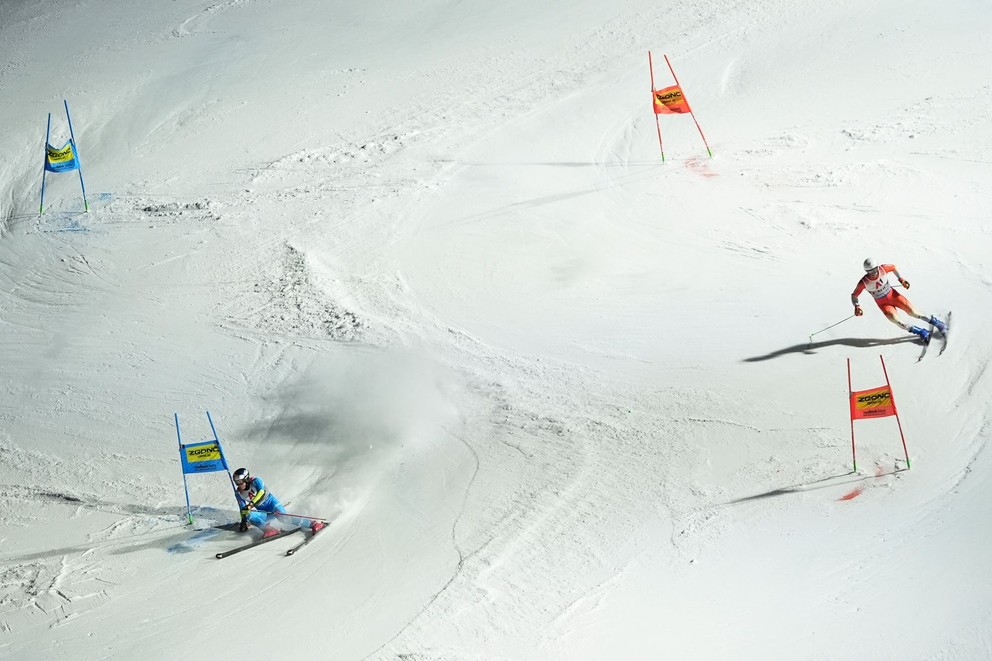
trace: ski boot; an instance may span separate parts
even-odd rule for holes
[[[929,323],[942,333],[945,333],[947,328],[946,323],[940,320],[934,316],[930,316]]]
[[[262,539],[267,538],[279,534],[280,530],[272,526],[266,526],[263,530]]]
[[[925,344],[929,344],[930,340],[930,332],[923,328],[914,325],[909,328],[909,332],[914,334],[920,337]]]
[[[312,520],[310,528],[313,533],[317,533],[326,526],[326,523],[316,520]]]

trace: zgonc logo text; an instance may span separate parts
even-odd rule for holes
[[[888,392],[881,392],[868,395],[862,395],[857,398],[857,403],[862,406],[878,406],[887,404],[891,398],[891,394]]]

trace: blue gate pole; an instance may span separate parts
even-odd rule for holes
[[[64,100],[64,102],[73,148],[77,162],[77,168],[79,175],[84,203],[84,211],[88,213],[88,202],[87,202],[81,164],[81,159],[78,147],[75,142],[71,120],[67,100]]]
[[[48,156],[48,148],[50,137],[51,113],[48,113],[48,123],[46,131],[45,147],[45,151],[43,165],[43,177],[41,191],[41,198],[39,215],[43,215],[45,186],[45,181],[47,172]]]
[[[184,447],[181,441],[180,429],[178,419],[178,415],[174,413],[180,454],[181,464],[187,508],[188,524],[193,525],[193,519],[191,513],[190,503],[188,489],[188,484],[184,468],[185,464],[183,457]]]
[[[242,504],[228,464],[220,441],[213,422],[210,412],[206,411],[209,423],[214,436],[214,440],[217,444],[221,455],[222,462],[228,475],[230,484],[234,493],[237,502],[240,509]]]

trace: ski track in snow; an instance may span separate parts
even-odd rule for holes
[[[287,609],[277,626],[326,627],[342,658],[632,658],[650,648],[707,659],[735,656],[726,640],[751,625],[755,644],[738,658],[792,658],[846,627],[842,616],[854,612],[880,631],[905,612],[877,592],[908,557],[917,578],[931,532],[922,522],[963,517],[987,481],[988,405],[938,412],[945,403],[980,400],[988,389],[986,345],[965,328],[956,349],[910,369],[902,338],[864,339],[893,330],[873,317],[802,345],[809,319],[845,308],[853,243],[921,270],[951,257],[968,293],[983,302],[992,289],[980,250],[933,238],[959,231],[939,203],[906,192],[932,187],[936,198],[981,195],[988,165],[946,139],[987,126],[990,86],[926,96],[926,90],[831,120],[782,104],[792,127],[741,106],[751,124],[717,111],[725,102],[747,104],[760,83],[770,99],[781,99],[797,64],[783,59],[792,24],[836,26],[842,8],[767,1],[745,6],[713,1],[682,8],[635,3],[627,13],[559,37],[553,49],[479,47],[421,71],[382,73],[358,59],[330,72],[416,92],[384,97],[372,123],[307,128],[222,181],[180,179],[186,192],[126,174],[83,215],[57,194],[43,218],[11,212],[16,194],[1,187],[3,311],[7,403],[0,411],[0,492],[6,549],[0,574],[0,650],[45,656],[71,644],[86,658],[143,650],[150,658],[219,650],[206,632],[191,629],[184,642],[163,642],[160,634],[222,612],[218,627],[245,621],[253,611],[239,596],[250,576],[256,599]],[[273,489],[332,518],[331,530],[290,561],[260,549],[208,566],[200,561],[238,538],[223,531],[183,527],[171,415],[176,410],[192,438],[207,437],[201,409],[215,409],[230,459],[272,474]],[[914,465],[909,471],[893,437],[865,432],[859,473],[850,470],[841,362],[846,353],[866,364],[881,350],[890,359],[897,392],[905,392]],[[716,159],[706,159],[689,128],[665,123],[670,163],[658,164],[650,118],[645,118],[644,46],[665,45],[716,133]],[[174,17],[158,38],[192,44],[230,38],[231,23],[284,8],[273,3],[233,0]],[[190,102],[135,121],[136,130],[167,141],[230,111],[190,68]],[[913,625],[902,643],[824,646],[823,658],[941,653],[943,640],[918,638]],[[235,517],[226,485],[195,484],[202,526]],[[967,638],[952,659],[992,645],[980,628],[963,620],[939,628]],[[931,305],[951,278],[932,271],[914,277],[913,299]],[[780,301],[781,273],[804,273],[802,301]],[[128,616],[132,631],[101,648],[86,631],[106,632]],[[775,575],[802,571],[799,558],[813,567],[799,596]],[[887,237],[892,221],[923,228],[898,246]],[[715,313],[749,328],[730,341]],[[25,70],[16,60],[0,69],[0,88]],[[949,399],[933,403],[917,391],[930,382]],[[149,594],[160,595],[176,608],[143,610]],[[14,162],[34,162],[36,146],[24,144]],[[965,176],[963,184],[933,164],[944,160]],[[772,635],[758,612],[795,635]],[[974,617],[988,619],[988,598],[977,597]],[[742,573],[735,555],[750,551],[753,565]],[[330,96],[366,93],[356,81]],[[298,595],[313,597],[316,608],[297,610]],[[560,121],[573,139],[553,140]],[[718,590],[727,605],[704,602]]]

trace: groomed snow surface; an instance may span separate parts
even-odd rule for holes
[[[979,1],[603,0],[489,1],[196,0],[129,3],[5,0],[0,6],[0,657],[7,659],[498,659],[971,660],[992,658],[991,335],[992,5]],[[238,517],[224,473],[189,477],[196,525],[187,525],[173,414],[188,441],[211,439],[208,409],[231,463],[259,474],[290,510],[331,518],[328,531],[291,559],[284,539],[220,561],[213,556],[247,538],[222,527]],[[866,316],[851,319],[850,296],[868,256],[899,267],[921,312],[955,316],[946,353],[928,352],[861,296]],[[885,384],[881,355],[899,407],[911,469],[894,418],[857,422],[857,467],[852,471],[847,359],[855,391]],[[69,103],[87,189],[86,214],[76,173],[47,175],[45,213],[38,215],[45,124],[52,112],[52,145],[69,139],[62,99]],[[662,163],[649,93],[648,50],[658,88],[673,84],[667,54],[714,153],[709,155],[690,116],[661,116],[666,159]]]

